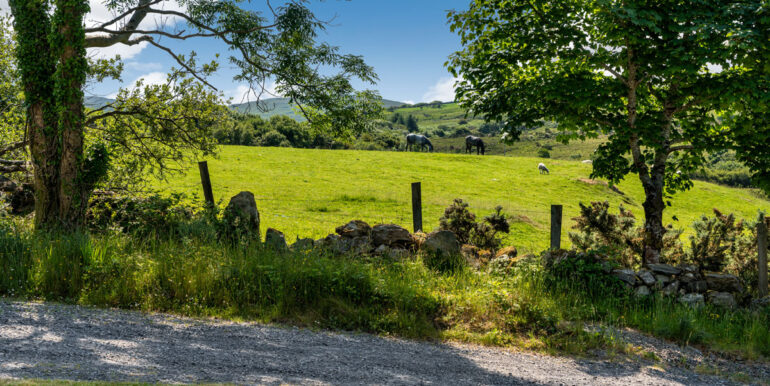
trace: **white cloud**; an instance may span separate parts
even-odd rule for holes
[[[406,100],[402,101],[403,103],[410,104],[410,105],[415,104],[415,102],[411,100]]]
[[[452,77],[453,78],[444,78],[439,80],[435,85],[431,86],[427,92],[423,95],[422,100],[425,102],[439,101],[446,102],[450,102],[455,100],[455,83],[460,79]]]
[[[116,55],[120,55],[123,60],[131,59],[139,54],[148,44],[147,42],[142,42],[135,45],[129,46],[122,44],[117,44],[109,47],[101,48],[87,48],[88,56],[103,59],[107,59],[115,57]]]
[[[147,74],[140,76],[131,82],[125,85],[125,88],[130,89],[134,89],[137,82],[142,81],[144,86],[149,85],[161,85],[167,83],[167,74],[162,72],[152,72]],[[114,99],[117,95],[117,92],[113,93],[106,97]]]
[[[244,85],[240,85],[236,88],[225,92],[225,98],[232,99],[231,103],[237,104],[241,103],[245,103],[246,101],[250,99],[251,95],[249,87]]]
[[[124,63],[125,68],[129,70],[140,72],[157,72],[163,70],[163,65],[159,63],[151,62],[144,62],[130,61]]]

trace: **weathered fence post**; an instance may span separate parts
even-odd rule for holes
[[[213,205],[214,204],[214,200],[212,188],[207,163],[207,161],[202,161],[198,163],[199,167],[200,175],[206,203]]]
[[[759,221],[757,228],[757,238],[758,236],[757,244],[758,248],[759,280],[759,293],[760,297],[764,297],[768,295],[768,260],[767,262],[768,247],[767,243],[768,237],[768,228],[766,223],[764,214],[760,214]]]
[[[413,225],[414,232],[423,231],[422,220],[421,193],[421,182],[415,182],[411,184],[412,192]]]
[[[561,248],[561,239],[562,217],[562,213],[563,209],[562,205],[551,205],[551,241],[550,245],[552,250],[559,249]]]

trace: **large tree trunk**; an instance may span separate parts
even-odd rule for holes
[[[42,1],[11,0],[10,4],[14,18],[14,25],[17,36],[18,45],[16,54],[27,103],[27,133],[34,170],[35,200],[35,220],[37,229],[59,226],[59,181],[60,142],[53,97],[53,77],[56,67],[56,62],[51,52],[48,38],[51,27],[47,3]]]
[[[55,89],[56,101],[59,108],[59,127],[61,132],[62,148],[60,171],[59,205],[60,219],[66,229],[77,229],[83,225],[90,191],[86,186],[83,175],[84,114],[82,89],[85,81],[87,66],[85,44],[85,32],[83,28],[83,19],[88,10],[88,2],[84,0],[57,0],[57,10],[56,25],[59,53],[59,67],[56,73]]]
[[[646,198],[643,205],[645,216],[644,239],[644,251],[643,260],[644,264],[659,263],[661,255],[663,252],[663,240],[666,230],[663,224],[663,212],[665,208],[663,197],[663,176],[658,176],[654,174],[651,179],[642,180]]]

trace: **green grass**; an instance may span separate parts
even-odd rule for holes
[[[770,358],[770,316],[767,312],[721,311],[707,307],[696,311],[664,299],[641,301],[629,296],[615,294],[608,285],[587,289],[576,280],[553,281],[535,260],[524,260],[509,276],[499,276],[463,267],[447,274],[428,269],[420,257],[399,261],[332,256],[319,253],[276,253],[256,245],[232,245],[200,241],[192,233],[175,240],[135,238],[125,235],[49,235],[29,232],[29,225],[13,226],[0,221],[0,265],[14,277],[0,280],[0,296],[60,301],[96,306],[175,313],[195,317],[213,317],[283,323],[313,328],[361,331],[416,339],[460,341],[582,355],[598,348],[624,353],[633,351],[611,334],[585,331],[585,324],[637,328],[681,343],[698,345],[750,359]]]
[[[255,194],[262,219],[262,232],[271,227],[284,231],[290,241],[297,237],[319,238],[334,232],[334,228],[356,218],[372,223],[395,223],[411,229],[411,182],[421,181],[424,225],[426,230],[435,229],[444,210],[456,197],[466,200],[477,215],[490,214],[496,205],[502,205],[506,212],[515,216],[512,231],[506,242],[526,251],[539,252],[547,247],[551,204],[564,204],[565,226],[562,243],[568,243],[567,232],[578,212],[578,203],[608,200],[615,207],[621,203],[642,219],[643,191],[635,176],[630,176],[617,187],[625,194],[618,194],[602,184],[591,185],[577,180],[590,174],[591,166],[576,161],[547,160],[551,175],[539,175],[536,166],[543,159],[531,158],[451,154],[272,148],[224,146],[218,159],[208,160],[215,198],[226,204],[230,197],[245,189]],[[731,188],[696,181],[694,189],[676,195],[665,213],[665,220],[689,232],[689,226],[699,215],[711,213],[712,208],[734,213],[740,218],[754,218],[758,210],[770,210],[770,202],[757,197],[752,191]],[[197,165],[190,165],[188,173],[157,183],[156,187],[168,192],[183,192],[202,196]],[[675,214],[679,222],[671,220]]]

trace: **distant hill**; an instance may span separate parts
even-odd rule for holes
[[[87,108],[96,109],[100,108],[114,101],[113,99],[97,96],[85,96],[84,103]]]
[[[260,101],[258,106],[257,102],[250,102],[231,105],[231,109],[240,113],[258,115],[265,119],[275,115],[287,115],[299,121],[304,121],[305,119],[302,115],[295,112],[293,107],[288,98],[268,98]],[[385,108],[395,108],[403,106],[408,106],[409,104],[392,100],[382,99],[383,104]]]

